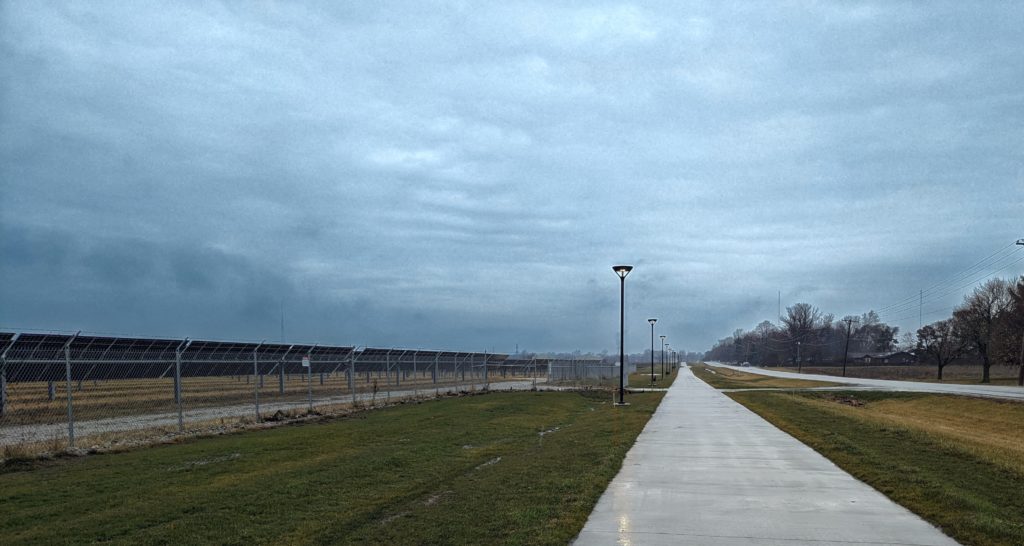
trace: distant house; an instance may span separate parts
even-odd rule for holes
[[[917,357],[915,353],[904,351],[900,351],[889,354],[881,353],[863,353],[855,354],[851,353],[851,361],[855,363],[869,365],[902,365],[913,364],[917,362]]]
[[[881,353],[855,353],[851,352],[849,355],[849,361],[858,364],[878,364],[883,356]]]
[[[890,365],[900,365],[913,364],[917,362],[917,355],[914,353],[906,351],[899,351],[894,353],[887,355],[882,358],[882,363]]]

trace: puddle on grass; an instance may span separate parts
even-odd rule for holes
[[[499,456],[492,459],[477,466],[474,470],[479,470],[488,466],[496,464],[501,461],[502,457]]]
[[[237,459],[241,457],[241,453],[232,453],[223,456],[206,459],[201,459],[184,463],[184,464],[168,468],[167,471],[174,471],[191,470],[200,467],[218,463],[225,462]]]

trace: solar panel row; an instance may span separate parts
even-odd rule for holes
[[[72,361],[71,380],[89,379],[93,380],[167,377],[174,363],[180,357],[182,377],[243,375],[255,372],[260,374],[283,373],[304,373],[303,360],[307,356],[317,371],[327,368],[337,370],[341,364],[353,362],[362,365],[380,364],[401,367],[405,365],[434,364],[447,367],[458,366],[496,365],[506,360],[508,355],[482,353],[379,348],[358,348],[346,346],[264,343],[118,337],[0,332],[0,352],[5,380],[9,382],[48,381],[66,377],[65,359]]]

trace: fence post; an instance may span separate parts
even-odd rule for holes
[[[4,415],[7,410],[8,406],[7,375],[7,366],[6,355],[17,341],[21,334],[14,334],[8,345],[0,356],[0,418]]]
[[[189,339],[186,339],[176,348],[175,357],[174,393],[175,401],[177,406],[178,418],[178,431],[183,433],[183,406],[181,382],[181,353],[183,346],[187,345]]]
[[[435,397],[438,397],[439,391],[437,386],[438,380],[438,374],[440,353],[437,353],[435,357],[434,367],[433,374],[433,382],[435,386]]]
[[[311,359],[307,360],[308,364],[307,371],[307,388],[308,400],[309,412],[312,412],[313,408],[312,387],[312,363]]]
[[[349,355],[348,385],[352,398],[353,410],[357,402],[357,399],[355,387],[355,348],[353,348]]]
[[[262,384],[263,376],[259,373],[258,356],[258,350],[262,344],[262,342],[253,349],[253,357],[254,375],[259,375],[259,381],[254,381],[254,396],[256,420],[257,422],[261,422],[260,408],[259,393],[259,389]]]
[[[484,355],[483,373],[483,377],[484,385],[485,390],[489,390],[489,373],[488,360],[489,356],[486,352]]]
[[[413,352],[413,376],[412,374],[414,389],[414,397],[418,396],[418,387],[417,368],[417,364],[418,350]]]
[[[6,365],[6,360],[5,355],[0,357],[0,417],[2,417],[5,413],[7,405],[7,395],[8,397],[7,388]]]
[[[283,396],[285,392],[285,361],[283,357],[280,362],[279,379],[279,394]]]
[[[74,448],[75,436],[73,406],[72,379],[70,353],[70,346],[79,334],[77,333],[64,344],[64,353],[65,361],[67,405],[68,425],[69,448]]]
[[[391,351],[390,348],[386,354],[385,382],[387,389],[387,396],[386,400],[390,401],[391,388],[390,377],[390,357]]]

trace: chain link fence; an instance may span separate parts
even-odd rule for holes
[[[74,335],[0,333],[0,446],[7,455],[21,451],[57,451],[69,447],[98,444],[284,418],[308,412],[327,413],[388,402],[400,398],[438,396],[453,392],[494,388],[529,389],[548,372],[536,359],[510,359],[503,354],[311,345],[133,338]]]
[[[577,388],[596,387],[618,387],[620,371],[617,362],[607,362],[599,358],[573,358],[569,359],[548,359],[543,363],[548,372],[547,379],[549,384],[568,386]]]

